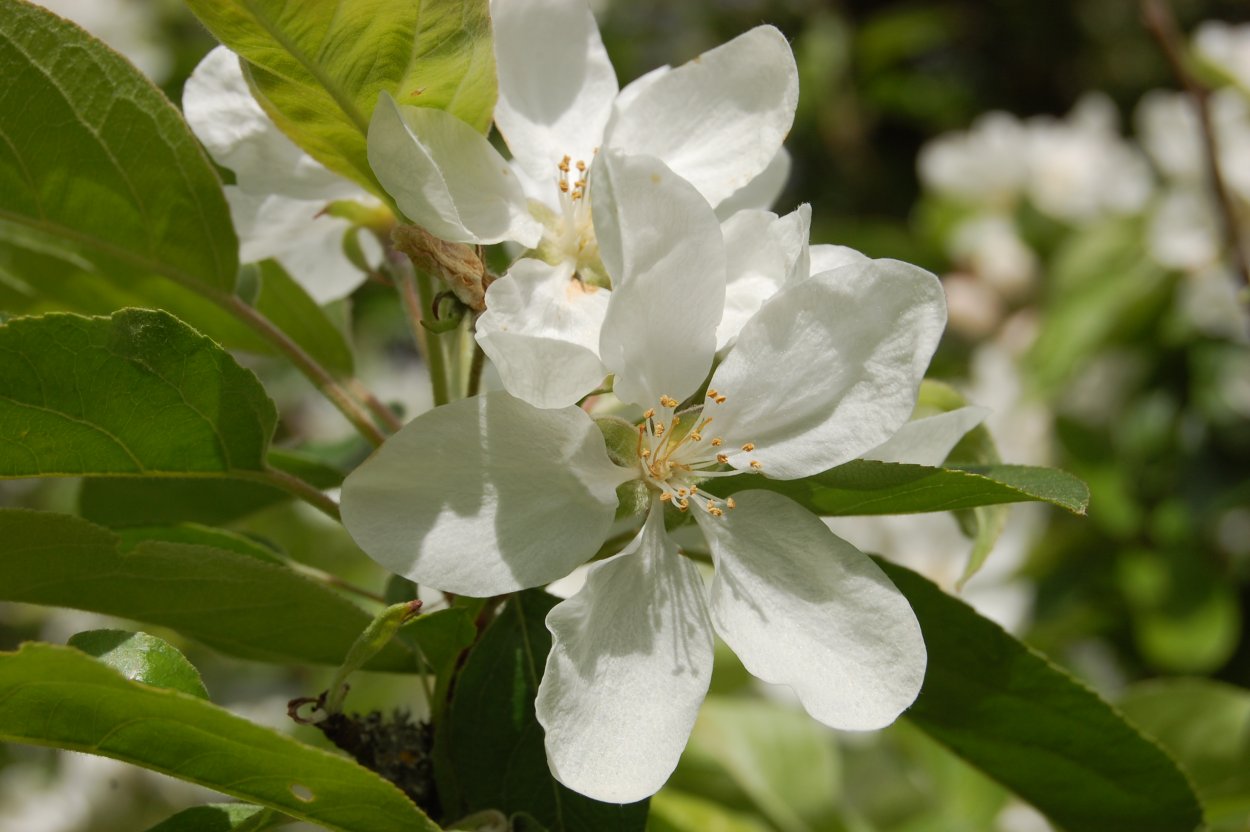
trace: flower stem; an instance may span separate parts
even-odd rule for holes
[[[485,359],[485,354],[481,347],[474,342],[472,362],[470,367],[466,391],[466,397],[472,397],[478,395],[480,388]]]
[[[318,389],[329,400],[336,406],[363,437],[376,446],[381,445],[386,438],[361,405],[339,381],[265,316],[235,295],[214,295],[213,300],[272,344],[290,360]]]
[[[253,476],[245,476],[245,472],[236,472],[231,475],[256,481],[286,491],[319,510],[337,522],[342,522],[339,506],[332,498],[306,481],[286,472],[274,468],[270,468],[263,472],[258,472]]]
[[[349,391],[362,401],[372,414],[393,433],[401,429],[404,423],[395,412],[378,398],[356,378],[351,378],[346,381]]]
[[[430,375],[435,407],[450,402],[446,360],[441,339],[438,334],[429,331],[421,325],[426,313],[433,309],[433,288],[429,276],[417,274],[406,256],[398,255],[387,260],[395,277],[415,344],[425,357]]]

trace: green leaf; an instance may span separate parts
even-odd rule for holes
[[[0,244],[63,252],[87,263],[108,262],[105,272],[116,273],[115,263],[124,263],[138,275],[158,274],[187,286],[213,293],[230,293],[236,280],[238,244],[217,174],[178,113],[163,95],[123,58],[75,26],[41,8],[18,0],[0,0],[0,76],[6,80],[0,98]]]
[[[107,529],[67,515],[11,509],[0,511],[0,540],[5,541],[4,557],[0,559],[0,600],[74,608],[123,617],[154,625],[165,626],[227,654],[260,661],[339,665],[372,617],[331,590],[291,570],[248,554],[202,545],[148,539],[124,550],[119,537]],[[411,673],[418,668],[409,649],[393,643],[368,665],[368,669]]]
[[[350,760],[251,723],[205,701],[172,690],[155,688],[127,680],[116,671],[75,650],[30,642],[15,653],[0,653],[0,739],[82,751],[126,761],[225,793],[331,829],[349,832],[436,832],[437,827],[394,786]]]
[[[756,475],[735,476],[717,482],[708,489],[721,496],[752,489],[770,490],[785,495],[817,514],[831,516],[899,514],[967,509],[979,506],[1032,501],[1046,502],[1077,514],[1084,514],[1088,506],[1089,490],[1078,478],[1059,470],[1029,466],[999,465],[941,468],[863,460],[855,460],[823,473],[799,480],[775,480]]]
[[[728,784],[732,784],[755,810],[783,832],[802,832],[823,826],[837,814],[837,785],[840,779],[840,766],[830,734],[814,729],[811,719],[801,711],[762,700],[711,696],[703,704],[686,749],[670,784],[679,790],[720,798]],[[743,801],[718,799],[718,803],[738,804]]]
[[[884,560],[878,563],[908,599],[920,623],[929,654],[923,691],[906,716],[912,723],[1043,812],[1068,832],[1103,832],[1110,829],[1131,829],[1135,832],[1170,832],[1193,829],[1202,821],[1200,807],[1185,777],[1165,752],[1143,736],[1094,693],[994,624],[916,573]]]
[[[176,690],[203,699],[208,699],[208,694],[198,671],[180,652],[166,641],[145,633],[120,630],[95,630],[78,633],[69,639],[68,645],[82,651],[120,672],[126,678],[153,686]]]
[[[433,671],[442,679],[462,650],[469,647],[477,633],[472,618],[466,610],[458,607],[450,608],[419,616],[401,629],[398,635],[415,646]]]
[[[439,775],[440,794],[447,815],[457,817],[492,807],[510,815],[524,812],[553,832],[643,830],[647,811],[646,801],[622,806],[597,802],[571,791],[554,780],[548,769],[543,743],[543,732],[534,715],[533,703],[552,640],[543,620],[558,600],[538,590],[514,594],[470,653],[456,683],[452,703],[435,738],[450,767]]]
[[[122,551],[129,551],[146,541],[162,541],[171,543],[207,546],[256,558],[265,562],[282,565],[285,561],[277,552],[248,537],[228,531],[195,524],[184,524],[179,526],[130,528],[117,531]]]
[[[1180,763],[1191,778],[1203,803],[1208,823],[1220,830],[1245,830],[1250,822],[1250,690],[1208,679],[1178,678],[1153,680],[1129,687],[1118,704],[1130,720],[1159,741]]]
[[[268,444],[276,423],[276,410],[257,379],[220,347],[163,311],[127,310],[106,318],[87,318],[70,314],[14,319],[0,327],[0,375],[6,382],[0,397],[0,477],[124,475],[240,476],[264,474]]]
[[[252,305],[300,346],[322,366],[339,376],[351,376],[354,371],[354,358],[345,336],[334,324],[326,313],[290,275],[275,260],[268,260],[243,268],[255,271],[258,284],[258,293]]]
[[[264,807],[247,804],[211,804],[194,807],[179,812],[146,831],[148,832],[259,832],[287,822],[289,818]]]
[[[287,0],[188,0],[188,5],[216,37],[247,61],[243,68],[258,102],[289,137],[322,163],[386,199],[367,162],[366,137],[371,114],[381,92],[386,91],[403,103],[444,109],[485,132],[490,122],[496,95],[488,0],[358,0],[352,3],[306,3]]]
[[[773,828],[747,815],[733,812],[713,802],[665,787],[651,799],[651,807],[647,825],[648,832],[770,832]]]

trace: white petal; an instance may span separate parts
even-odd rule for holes
[[[733,349],[714,375],[710,385],[728,399],[705,413],[716,418],[716,431],[733,447],[749,441],[757,447],[750,453],[730,454],[730,465],[745,470],[751,460],[761,462],[764,474],[785,480],[811,475],[855,458],[885,441],[907,420],[914,407],[917,389],[945,325],[945,301],[938,279],[920,268],[892,260],[863,260],[787,286],[764,305],[743,328]]]
[[[811,211],[809,205],[804,204],[787,216],[780,218],[768,211],[750,209],[741,211],[723,222],[721,228],[725,245],[727,274],[724,313],[717,330],[717,350],[721,350],[733,340],[749,318],[789,280],[808,277],[807,242]]]
[[[407,217],[436,236],[454,242],[489,244],[511,239],[529,248],[537,244],[543,228],[529,213],[521,183],[503,158],[477,130],[441,109],[399,105],[389,94],[383,92],[373,113],[368,136],[368,159],[380,182]]]
[[[477,341],[497,368],[506,391],[539,408],[556,408],[571,405],[599,386],[608,372],[598,357],[599,334],[608,304],[608,291],[584,284],[573,278],[573,263],[552,266],[540,260],[526,258],[515,262],[507,275],[493,282],[486,293],[486,311],[477,321]]]
[[[656,793],[671,774],[686,743],[710,681],[713,654],[712,633],[699,571],[664,534],[662,509],[657,501],[638,537],[621,554],[592,566],[585,587],[546,616],[553,643],[535,704],[538,721],[545,727],[548,762],[555,777],[569,788],[600,801],[622,803],[637,801]]]
[[[669,72],[649,77],[644,90],[624,90],[607,128],[605,144],[628,153],[654,155],[665,161],[675,172],[695,185],[714,206],[754,180],[772,162],[792,124],[798,95],[797,69],[785,35],[772,26],[759,26]]]
[[[600,353],[605,365],[615,374],[615,394],[624,402],[650,406],[663,394],[682,400],[705,380],[715,352],[715,333],[724,305],[725,253],[719,225],[709,205],[695,189],[658,160],[650,157],[627,157],[610,151],[602,153],[594,169],[592,188],[594,225],[603,261],[614,285],[602,331]]]
[[[275,258],[318,304],[324,304],[350,294],[367,276],[344,252],[344,237],[352,228],[350,221],[321,213],[326,202],[294,199],[278,195],[259,196],[247,193],[236,187],[226,186],[225,191],[240,243],[240,260],[244,263],[252,263],[271,258]],[[369,262],[376,263],[381,257],[381,247],[373,236],[363,232],[357,237]]]
[[[737,507],[719,519],[699,512],[696,517],[712,548],[716,570],[711,590],[711,617],[716,630],[752,674],[767,682],[785,684],[794,689],[807,712],[826,725],[845,730],[868,730],[886,726],[914,701],[922,684],[927,656],[919,626],[908,602],[871,559],[829,531],[820,520],[792,501],[772,492],[750,491],[737,494]]]
[[[192,129],[217,163],[233,171],[239,188],[254,194],[276,193],[295,198],[326,201],[361,195],[357,186],[327,169],[301,150],[272,122],[252,96],[242,73],[238,56],[222,45],[208,53],[187,80],[183,94],[184,114]]]
[[[346,527],[363,550],[383,566],[416,582],[459,594],[484,597],[548,583],[567,574],[597,551],[610,527],[617,502],[614,489],[630,475],[610,463],[601,433],[580,409],[539,410],[502,392],[454,402],[417,417],[391,438],[347,478],[343,487],[342,513]]]
[[[809,271],[813,275],[851,264],[864,262],[870,260],[867,256],[847,246],[823,244],[809,246]]]
[[[935,467],[941,465],[954,447],[968,432],[984,421],[990,411],[984,407],[969,406],[906,422],[889,440],[863,455],[863,459]]]
[[[792,167],[792,160],[788,151],[782,147],[763,171],[716,206],[717,216],[723,219],[727,218],[737,211],[749,209],[769,209],[776,203],[788,182]]]
[[[590,163],[603,134],[619,86],[590,9],[581,3],[564,0],[492,0],[491,9],[499,89],[494,118],[516,161],[537,182],[555,181],[557,166],[564,155]]]

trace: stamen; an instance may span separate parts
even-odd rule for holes
[[[578,160],[576,163],[576,167],[579,172],[584,172],[586,169],[586,163],[582,160]]]
[[[660,496],[660,500],[663,502],[667,502],[672,500],[672,493],[665,491]]]
[[[750,467],[755,470],[759,470],[762,468],[762,464],[755,460],[750,461]]]
[[[689,434],[689,438],[694,442],[698,442],[702,440],[702,436],[697,432],[693,432]]]
[[[660,399],[660,404],[665,407],[670,408],[676,407],[679,403],[674,399],[666,395],[662,395]]]
[[[563,173],[568,173],[570,168],[569,168],[571,157],[567,155],[564,155],[562,161],[558,165],[558,169]]]
[[[714,389],[709,389],[706,394],[706,397],[715,400],[719,393]]]
[[[663,423],[655,423],[653,432],[656,437],[662,437],[665,431],[665,427]]]
[[[728,464],[728,455],[721,453],[716,456],[717,461],[721,464]]]
[[[680,511],[685,512],[689,507],[689,500],[684,498],[679,500],[677,504]]]
[[[655,415],[655,409],[651,408],[645,411],[643,415],[644,419],[652,419]]]
[[[715,404],[723,404],[727,399],[727,397],[723,395],[721,395],[714,397]]]
[[[711,446],[716,447],[720,447],[723,443],[723,439],[719,437],[714,437],[711,441]]]
[[[727,508],[731,510],[736,508],[736,502],[733,497],[728,497],[725,501]]]
[[[563,193],[568,193],[569,189],[569,185],[567,181],[561,180],[558,184],[559,189]]]
[[[742,450],[746,452],[754,451],[755,447],[754,443],[748,442],[742,446]]]

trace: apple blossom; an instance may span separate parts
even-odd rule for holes
[[[621,552],[591,566],[585,587],[547,616],[554,640],[536,703],[553,774],[569,787],[598,799],[626,803],[656,792],[675,766],[710,680],[713,632],[723,638],[756,677],[791,686],[810,715],[844,730],[886,726],[914,700],[924,674],[925,648],[911,607],[874,563],[799,505],[771,491],[748,490],[717,497],[719,478],[740,474],[791,479],[817,474],[880,447],[906,422],[946,317],[941,289],[933,275],[906,264],[835,251],[822,252],[836,267],[787,281],[748,315],[713,371],[726,299],[726,245],[714,213],[700,192],[656,158],[603,152],[596,182],[610,194],[594,221],[613,286],[598,334],[598,355],[614,377],[614,395],[642,415],[609,450],[597,423],[578,407],[539,409],[502,391],[456,402],[416,418],[346,479],[342,503],[344,522],[364,551],[388,569],[447,591],[483,597],[549,583],[595,555],[609,534],[622,493],[642,494],[643,527]],[[666,515],[693,516],[716,566],[710,589],[664,528]]]

